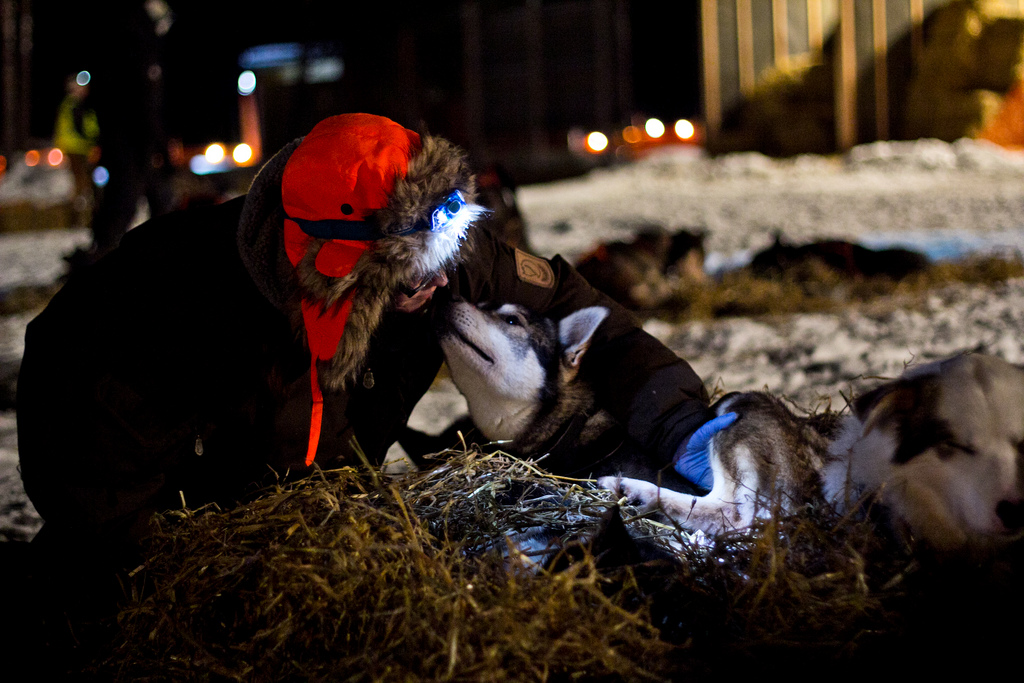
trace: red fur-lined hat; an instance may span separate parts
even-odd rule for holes
[[[468,226],[484,210],[472,203],[476,189],[463,151],[444,139],[415,133],[386,118],[368,114],[345,114],[326,119],[313,128],[288,158],[281,180],[285,251],[298,276],[303,322],[310,351],[314,407],[307,464],[311,464],[318,445],[322,407],[320,385],[339,390],[356,377],[365,359],[371,337],[402,283],[414,284],[427,275],[455,263]]]

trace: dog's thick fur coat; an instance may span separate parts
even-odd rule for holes
[[[990,355],[968,354],[920,367],[856,399],[848,416],[797,417],[780,399],[765,392],[729,393],[713,406],[715,414],[739,413],[738,421],[711,439],[710,454],[715,483],[709,494],[696,497],[672,469],[654,466],[639,449],[623,449],[588,468],[599,484],[645,505],[657,507],[680,525],[710,534],[748,526],[760,517],[793,512],[804,504],[829,505],[842,514],[869,502],[878,503],[892,525],[940,552],[999,547],[1024,534],[1024,370]],[[441,340],[455,382],[467,397],[474,422],[488,438],[509,440],[511,452],[530,457],[541,457],[574,414],[581,410],[603,415],[593,407],[593,395],[576,371],[590,335],[603,317],[600,310],[584,309],[556,324],[513,305],[475,307],[458,302],[442,313]],[[618,426],[605,416],[590,420],[577,438],[581,448]]]
[[[660,462],[634,442],[610,415],[596,406],[593,391],[580,377],[580,367],[593,335],[608,314],[608,309],[598,306],[581,309],[556,322],[517,305],[474,305],[459,300],[438,307],[436,329],[452,378],[466,398],[473,424],[489,442],[501,442],[501,449],[522,457],[537,458],[548,471],[565,476],[592,477],[618,473],[681,490],[693,488],[666,462]]]

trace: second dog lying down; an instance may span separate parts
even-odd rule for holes
[[[580,310],[555,323],[514,305],[478,306],[454,301],[440,313],[438,333],[453,380],[467,399],[473,422],[487,439],[511,441],[505,449],[523,457],[549,456],[541,464],[556,474],[598,477],[598,483],[632,499],[661,509],[682,526],[712,534],[749,525],[758,517],[793,510],[807,502],[829,503],[842,513],[873,495],[888,512],[888,519],[938,551],[1000,546],[1024,535],[1024,369],[985,354],[963,355],[922,367],[857,399],[837,431],[815,418],[798,418],[776,398],[761,392],[727,394],[713,407],[717,414],[736,411],[740,419],[714,437],[710,450],[715,483],[708,496],[689,496],[687,483],[666,463],[659,463],[632,443],[607,414],[593,411],[593,394],[576,373],[590,339],[608,312],[598,307]]]

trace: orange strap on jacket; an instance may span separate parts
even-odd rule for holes
[[[336,352],[352,307],[354,288],[346,294],[343,300],[326,309],[321,302],[302,300],[301,304],[304,325],[311,357],[310,369],[312,404],[309,441],[305,464],[310,467],[314,460],[319,443],[323,420],[323,396],[318,380],[317,361],[330,361]],[[359,258],[371,243],[363,241],[332,240],[324,244],[317,255],[315,264],[318,271],[331,277],[342,277],[350,272]],[[300,231],[297,225],[291,220],[285,220],[285,245],[290,260],[295,267],[304,255],[311,238]]]

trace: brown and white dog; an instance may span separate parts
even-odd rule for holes
[[[711,533],[749,525],[756,517],[821,497],[843,514],[868,501],[880,503],[888,522],[938,552],[994,550],[1024,536],[1024,369],[987,354],[967,354],[922,366],[857,398],[837,429],[824,429],[812,419],[798,418],[768,394],[749,393],[726,396],[715,407],[716,413],[737,412],[740,420],[713,439],[710,452],[716,480],[711,493],[701,498],[651,488],[646,482],[610,478],[598,482],[650,505],[659,504],[676,522]]]
[[[705,281],[704,261],[706,232],[683,228],[671,233],[657,224],[642,228],[630,242],[616,241],[599,245],[594,250],[580,258],[576,265],[578,272],[592,285],[628,308],[635,309],[657,308],[669,302],[681,284],[699,285]]]
[[[994,356],[974,353],[962,355],[921,366],[853,401],[853,413],[829,449],[836,459],[826,467],[823,478],[825,495],[842,509],[867,493],[875,493],[892,518],[939,551],[1001,546],[1024,535],[1024,369]]]
[[[461,301],[444,310],[438,331],[453,380],[466,397],[474,423],[487,439],[509,441],[507,449],[523,457],[544,457],[582,406],[594,414],[575,435],[576,445],[550,464],[571,463],[571,470],[598,478],[598,483],[640,504],[657,508],[684,527],[710,534],[748,526],[760,517],[790,512],[807,503],[830,504],[842,514],[869,500],[880,502],[890,523],[938,551],[998,548],[1024,535],[1024,369],[989,355],[967,354],[923,366],[858,398],[845,418],[798,417],[777,398],[763,392],[729,393],[714,405],[715,413],[737,412],[740,419],[714,437],[709,451],[715,478],[713,489],[705,496],[690,495],[680,477],[633,444],[605,456],[587,450],[605,435],[622,429],[606,414],[593,410],[593,395],[575,371],[593,332],[605,316],[600,309],[584,309],[555,324],[514,305],[474,306]]]

